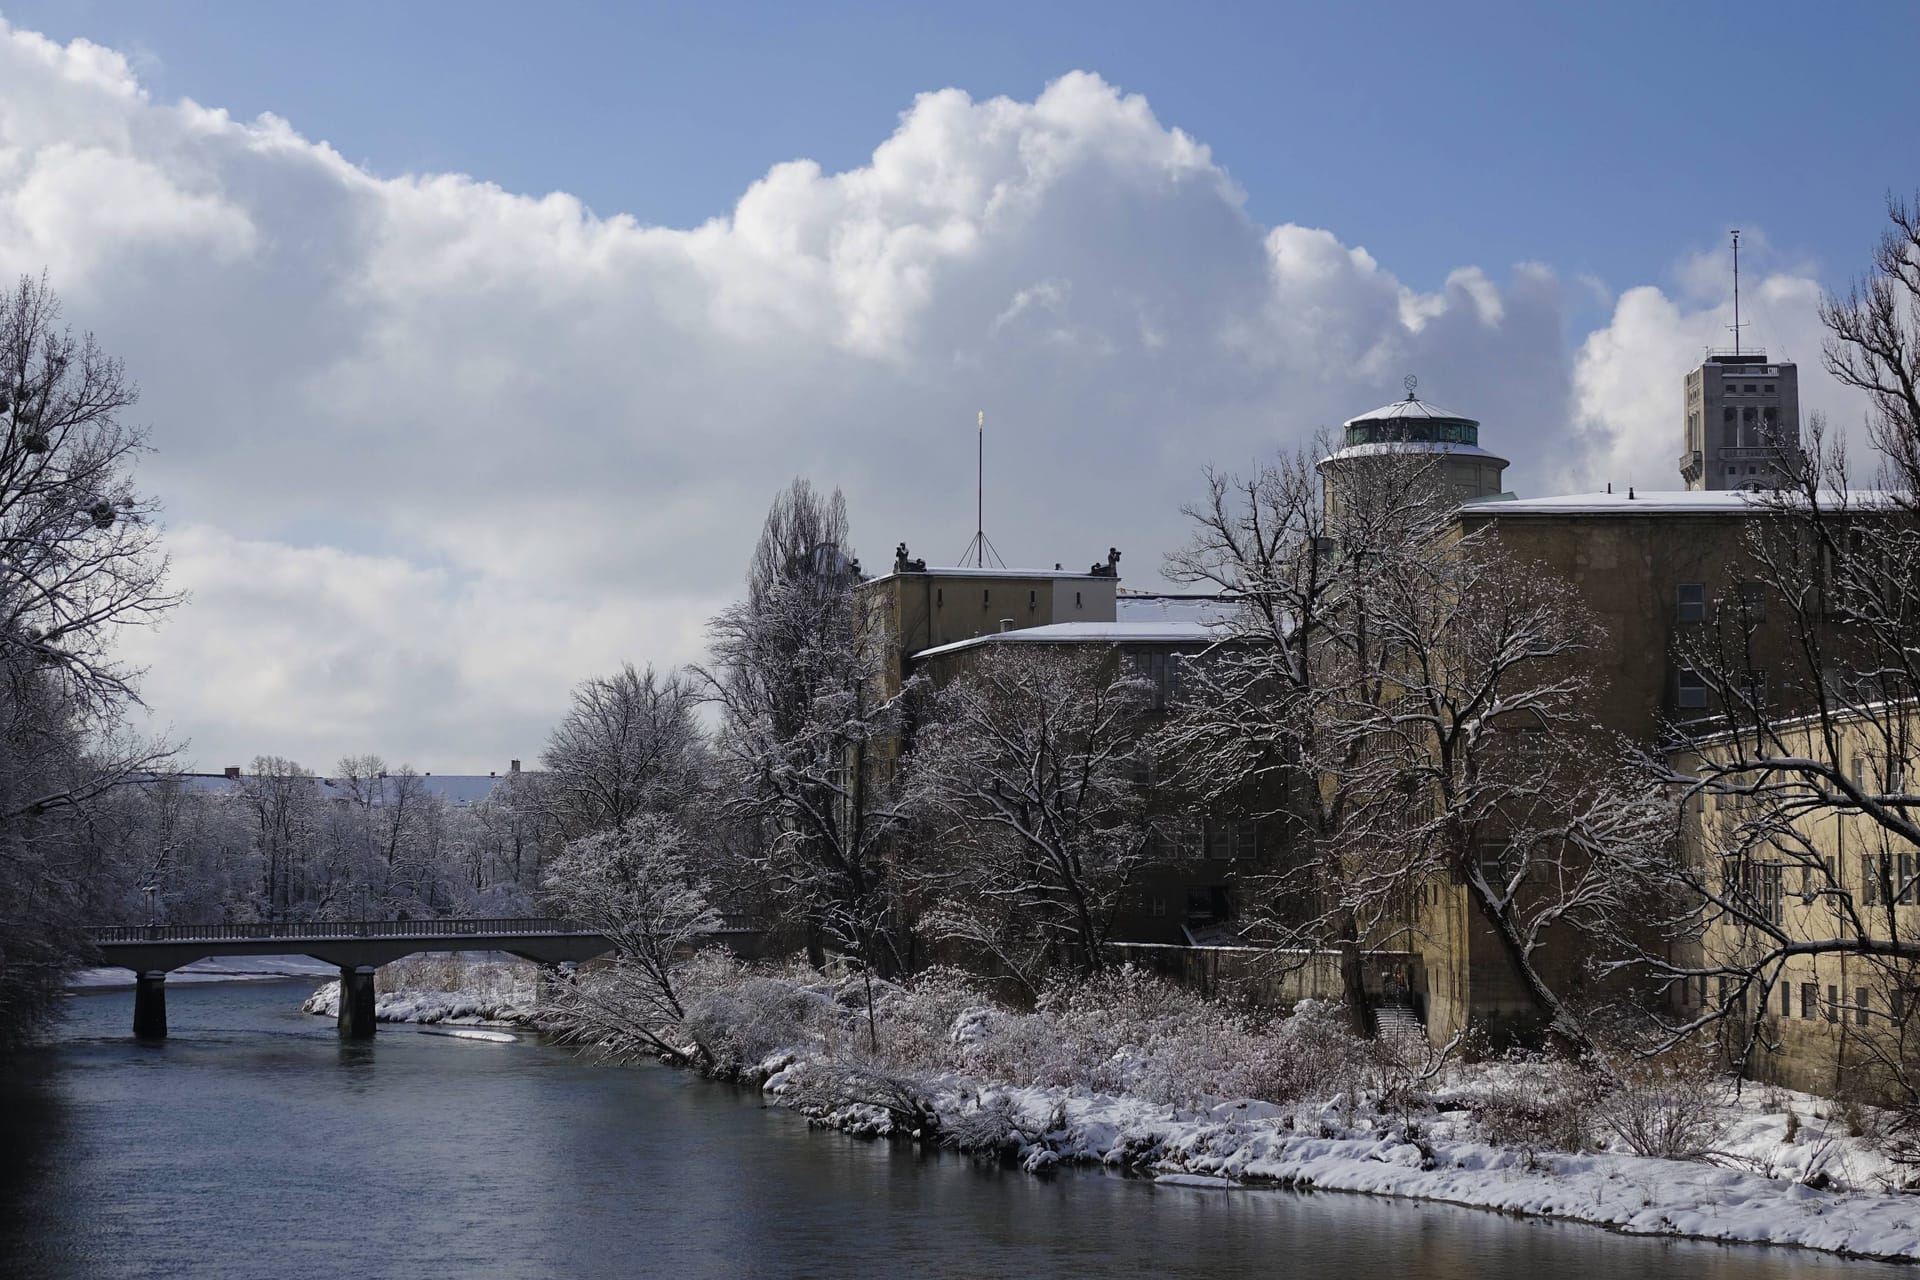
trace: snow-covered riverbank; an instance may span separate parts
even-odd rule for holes
[[[1870,1185],[1886,1163],[1833,1129],[1832,1120],[1801,1120],[1797,1142],[1785,1142],[1786,1115],[1766,1113],[1756,1090],[1737,1108],[1736,1137],[1708,1162],[1665,1160],[1612,1152],[1569,1154],[1498,1147],[1473,1139],[1471,1114],[1428,1108],[1396,1117],[1351,1110],[1340,1101],[1279,1106],[1246,1099],[1191,1111],[1068,1088],[1008,1087],[954,1075],[934,1082],[929,1094],[942,1130],[965,1133],[987,1122],[1007,1127],[1003,1151],[1028,1171],[1041,1171],[1061,1162],[1088,1162],[1131,1169],[1166,1181],[1225,1190],[1272,1185],[1413,1197],[1522,1214],[1576,1220],[1634,1233],[1801,1246],[1868,1257],[1920,1261],[1920,1197],[1859,1189],[1816,1190],[1799,1179],[1811,1160],[1846,1172],[1829,1175],[1837,1186]],[[770,1095],[804,1109],[816,1123],[873,1136],[903,1134],[900,1115],[869,1103],[822,1105],[806,1084],[809,1063],[794,1059],[774,1072],[764,1085]],[[1786,1104],[1802,1117],[1816,1116],[1824,1100],[1790,1093]]]
[[[461,1025],[493,1024],[498,1025],[531,1026],[533,1022],[532,1001],[471,992],[395,991],[376,995],[375,1016],[378,1021],[429,1024],[447,1023]],[[330,1017],[338,1017],[340,983],[336,980],[319,986],[301,1005],[303,1012]]]
[[[532,1026],[534,1022],[535,987],[531,966],[519,961],[480,959],[457,955],[419,955],[384,967],[377,979],[382,990],[376,995],[375,1016],[378,1021],[429,1024]],[[337,978],[318,987],[302,1004],[303,1012],[329,1017],[338,1017],[340,986]]]
[[[1813,1096],[1750,1085],[1736,1095],[1715,1082],[1654,1083],[1638,1094],[1581,1095],[1580,1073],[1556,1062],[1450,1063],[1417,1077],[1344,1035],[1333,1012],[1317,1006],[1265,1030],[1140,978],[1124,978],[1024,1014],[982,1004],[963,978],[932,976],[911,989],[885,985],[868,1011],[861,984],[796,971],[752,971],[713,961],[685,972],[687,1012],[674,1034],[713,1073],[761,1085],[770,1100],[846,1133],[922,1141],[1001,1158],[1037,1174],[1064,1163],[1098,1163],[1181,1185],[1234,1190],[1272,1185],[1400,1196],[1590,1223],[1632,1233],[1799,1246],[1874,1258],[1920,1261],[1920,1195],[1896,1193],[1916,1172],[1892,1164],[1865,1134],[1873,1114]],[[529,1010],[477,991],[398,991],[379,997],[383,1020],[526,1022]],[[1685,1125],[1688,1160],[1634,1153],[1646,1120]],[[308,1012],[335,1012],[335,983],[308,1000]],[[610,987],[594,996],[604,1014]]]

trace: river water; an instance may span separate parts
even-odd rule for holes
[[[475,1042],[385,1025],[372,1045],[342,1046],[330,1022],[298,1012],[305,985],[269,983],[180,987],[167,993],[173,1036],[160,1046],[132,1042],[130,992],[77,996],[58,1038],[0,1079],[0,1278],[511,1277],[959,1276],[1432,1277],[1484,1280],[1562,1280],[1680,1275],[1730,1280],[1918,1273],[1807,1253],[1622,1237],[1594,1228],[1334,1193],[1210,1192],[1083,1170],[1036,1178],[951,1156],[815,1130],[754,1094],[656,1066],[592,1067],[551,1046]]]

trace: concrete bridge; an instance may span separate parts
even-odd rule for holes
[[[131,969],[135,975],[134,1035],[162,1039],[167,1033],[165,982],[168,972],[207,957],[300,954],[340,968],[341,993],[337,1023],[342,1038],[365,1039],[374,1035],[374,975],[381,965],[419,952],[500,951],[546,967],[592,959],[613,949],[606,935],[567,920],[540,918],[493,918],[185,925],[105,926],[89,929],[89,935],[104,964]],[[726,919],[713,940],[745,953],[761,935],[759,926],[743,919]]]

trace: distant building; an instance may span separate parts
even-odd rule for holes
[[[1688,490],[1778,489],[1799,469],[1802,456],[1796,364],[1789,361],[1769,361],[1763,351],[1710,351],[1705,360],[1684,377],[1684,443],[1678,466]]]
[[[1509,461],[1479,446],[1480,421],[1455,414],[1417,398],[1415,379],[1406,379],[1407,397],[1343,423],[1343,447],[1318,464],[1324,475],[1357,461],[1390,453],[1398,454],[1417,453],[1438,455],[1440,477],[1461,503],[1501,495],[1503,475]]]
[[[520,760],[512,760],[507,774],[459,775],[426,773],[403,775],[398,772],[360,780],[364,801],[377,809],[398,798],[401,786],[406,785],[409,797],[431,796],[455,808],[463,808],[488,798],[504,779],[521,776]],[[237,766],[229,766],[221,773],[187,773],[154,775],[154,781],[177,781],[184,790],[197,794],[226,795],[236,793],[251,776]],[[344,804],[355,796],[353,785],[348,779],[314,775],[309,779],[319,797]]]

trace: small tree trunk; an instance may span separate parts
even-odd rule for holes
[[[1355,920],[1350,912],[1342,920],[1337,946],[1339,956],[1342,991],[1350,1022],[1356,1035],[1368,1039],[1375,1038],[1377,1026],[1365,987],[1364,969]]]

